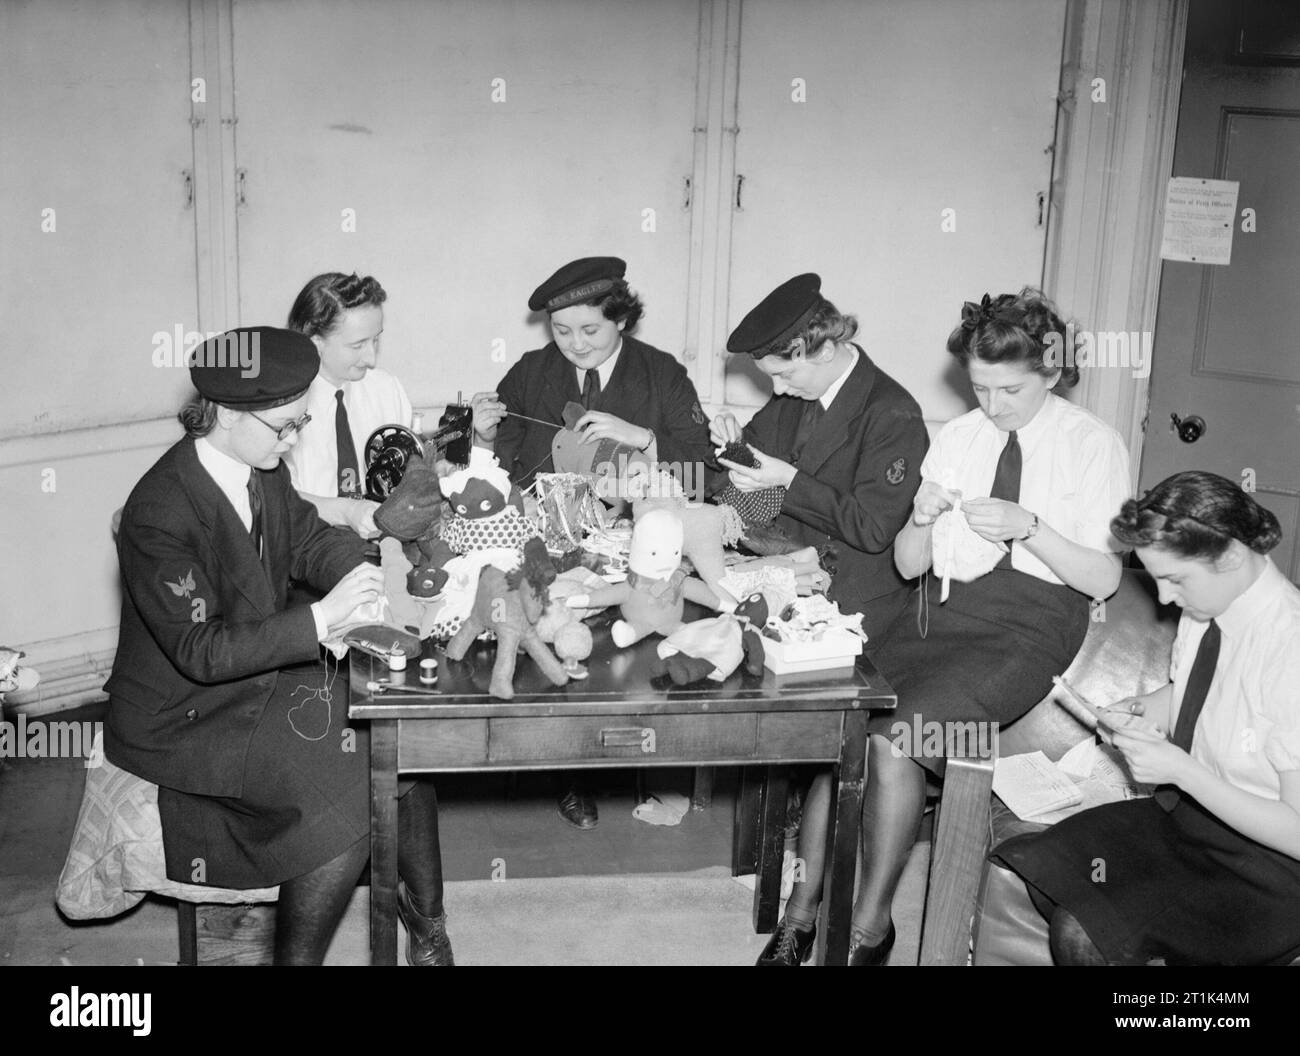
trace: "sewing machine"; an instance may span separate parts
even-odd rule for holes
[[[410,458],[421,457],[435,461],[442,459],[457,465],[467,464],[473,440],[473,423],[471,406],[461,403],[458,393],[458,402],[447,406],[434,432],[426,436],[400,425],[393,424],[381,426],[372,433],[365,444],[366,496],[372,500],[382,502],[400,482]]]

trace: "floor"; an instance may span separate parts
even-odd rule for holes
[[[751,927],[752,891],[730,875],[734,771],[719,769],[711,808],[689,813],[678,826],[653,826],[633,818],[634,782],[631,770],[600,773],[600,825],[589,833],[576,830],[556,815],[551,775],[451,775],[438,779],[449,927],[461,964],[751,964],[765,941]],[[53,905],[53,892],[78,810],[84,773],[80,759],[9,759],[0,768],[0,965],[173,963],[177,952],[175,904],[151,896],[133,910],[107,922],[75,923],[64,920]],[[899,936],[891,964],[915,964],[929,844],[919,843],[915,849],[894,907]],[[331,949],[328,964],[366,963],[366,889],[360,888]],[[690,771],[652,771],[647,788],[690,793]],[[58,715],[59,720],[94,721],[102,715],[102,704]]]

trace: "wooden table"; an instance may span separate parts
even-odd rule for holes
[[[370,722],[371,784],[371,963],[396,965],[397,774],[661,766],[767,765],[754,834],[756,855],[755,929],[767,933],[775,928],[783,853],[788,763],[834,763],[833,808],[828,829],[828,858],[819,925],[824,964],[845,964],[848,953],[869,712],[895,708],[895,693],[864,657],[855,668],[837,673],[755,677],[739,672],[723,683],[706,682],[682,688],[649,673],[660,638],[652,637],[622,651],[612,644],[607,627],[595,627],[589,679],[554,688],[525,656],[520,656],[513,701],[494,700],[487,692],[495,644],[477,644],[461,662],[451,661],[428,644],[425,652],[439,660],[439,685],[418,696],[368,690],[369,682],[399,678],[407,688],[421,688],[415,661],[400,675],[391,675],[384,662],[363,654],[352,657],[350,717]]]

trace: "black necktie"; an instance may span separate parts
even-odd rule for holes
[[[588,369],[585,375],[582,392],[582,403],[585,409],[592,410],[601,393],[601,382],[596,369]]]
[[[344,401],[344,393],[341,389],[336,391],[336,409],[335,420],[338,473],[338,496],[343,497],[353,497],[361,494],[359,465]]]
[[[820,399],[805,402],[795,436],[791,453],[792,463],[796,464],[813,433],[817,424],[823,416],[825,410]]]
[[[263,496],[262,485],[259,471],[251,467],[247,485],[251,514],[250,537],[260,557],[262,550],[262,524]]]
[[[1181,703],[1173,737],[1173,744],[1190,754],[1197,720],[1204,706],[1213,677],[1220,649],[1221,635],[1217,623],[1211,620],[1200,642]],[[1155,800],[1167,811],[1172,810],[1179,800],[1181,791],[1174,785],[1162,785],[1155,791]]]
[[[1019,503],[1022,468],[1022,454],[1016,431],[1011,431],[999,457],[989,497],[1015,503]],[[1008,550],[994,567],[1004,569],[1011,569],[1011,542],[1007,541]]]

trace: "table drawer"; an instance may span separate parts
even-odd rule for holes
[[[488,756],[493,764],[621,759],[633,764],[648,764],[660,761],[746,759],[753,757],[757,740],[757,715],[751,714],[648,715],[490,719],[489,725]]]

